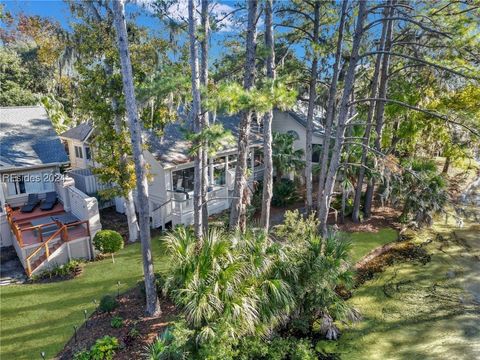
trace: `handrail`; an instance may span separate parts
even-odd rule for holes
[[[63,226],[57,230],[51,237],[40,246],[36,249],[28,256],[26,257],[27,269],[27,274],[29,277],[32,273],[31,264],[30,262],[33,256],[37,254],[42,248],[45,248],[45,254],[47,259],[49,256],[49,252],[48,248],[49,242],[53,240],[56,236],[60,234],[60,232],[64,230],[64,226]]]
[[[58,236],[63,229],[64,229],[65,225],[60,228],[53,234],[43,243],[33,251],[30,255],[26,257],[26,261],[32,260],[30,259],[39,252],[43,247],[48,246],[48,243],[53,240],[56,236]]]
[[[20,230],[23,231],[33,230],[47,226],[53,225],[57,223],[53,222],[49,222],[51,223],[41,224],[37,225],[28,227],[22,228],[19,227]]]

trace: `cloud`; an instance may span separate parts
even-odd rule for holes
[[[238,25],[233,14],[229,15],[236,8],[227,4],[216,1],[211,1],[209,4],[209,11],[212,17],[222,22],[217,23],[218,31],[230,32],[238,28]],[[188,18],[188,0],[177,0],[170,5],[167,9],[168,15],[173,19],[179,21],[186,21]],[[148,11],[153,12],[155,0],[134,0],[134,2],[145,8]],[[197,0],[197,8],[200,9],[199,1]],[[199,21],[199,17],[197,15],[197,21]]]

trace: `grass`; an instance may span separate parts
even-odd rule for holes
[[[352,246],[350,253],[350,257],[353,264],[357,262],[371,251],[374,249],[383,245],[397,240],[398,234],[396,230],[389,228],[384,228],[376,232],[366,232],[344,233],[343,232],[344,236],[351,240]]]
[[[472,359],[480,357],[480,324],[478,320],[478,307],[472,299],[471,288],[480,284],[480,266],[475,256],[479,256],[480,240],[478,236],[478,228],[468,227],[461,231],[454,229],[452,223],[446,226],[437,224],[432,231],[425,231],[416,239],[416,243],[421,243],[431,256],[431,261],[424,265],[418,262],[405,262],[394,264],[354,291],[349,303],[360,311],[364,320],[350,327],[342,326],[343,334],[336,346],[335,350],[343,360],[382,359],[402,360],[421,359]],[[436,237],[436,233],[443,233],[442,239]],[[470,241],[470,247],[466,247],[465,241]]]
[[[78,277],[72,280],[54,283],[4,286],[0,287],[0,313],[1,317],[0,352],[0,359],[39,359],[42,351],[46,352],[46,358],[51,359],[58,353],[73,334],[73,325],[80,325],[84,320],[84,309],[91,313],[94,309],[93,299],[100,300],[105,294],[117,294],[117,282],[120,281],[120,291],[123,292],[134,286],[142,277],[143,272],[141,258],[140,244],[136,243],[126,247],[115,255],[115,264],[110,258],[85,264],[84,272]],[[166,268],[166,261],[159,238],[154,238],[152,243],[156,272]]]

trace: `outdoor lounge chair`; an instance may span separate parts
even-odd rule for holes
[[[34,193],[36,194],[30,194],[28,195],[28,199],[27,203],[19,210],[23,213],[31,213],[40,202],[40,201],[38,198],[38,194]]]
[[[43,211],[47,211],[53,209],[53,208],[56,204],[58,200],[56,192],[48,192],[47,191],[45,200],[42,203],[40,207],[41,210]]]

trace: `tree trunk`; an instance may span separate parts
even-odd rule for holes
[[[127,222],[129,233],[128,242],[134,242],[138,240],[139,230],[137,217],[136,215],[133,194],[131,188],[127,193],[125,197],[122,197],[125,209],[125,213],[127,218]],[[117,135],[121,136],[123,125],[122,117],[118,113],[119,105],[117,100],[114,96],[112,99],[112,109],[114,113],[114,125],[115,131]],[[124,152],[121,157],[120,163],[120,167],[124,172],[128,163],[128,155]],[[113,70],[106,64],[105,69],[107,76],[113,77]],[[122,184],[119,185],[123,188]]]
[[[114,12],[114,21],[116,30],[117,44],[119,52],[121,65],[123,88],[124,90],[128,121],[130,130],[135,168],[138,198],[140,230],[146,298],[146,313],[150,316],[158,316],[161,311],[156,289],[156,285],[152,255],[151,246],[149,215],[148,186],[146,171],[146,163],[143,154],[143,147],[141,133],[142,127],[139,121],[135,96],[134,89],[132,70],[128,45],[128,40],[125,19],[124,4],[123,0],[113,2]]]
[[[347,71],[342,98],[340,103],[336,136],[332,156],[326,177],[324,190],[321,198],[319,214],[321,236],[327,236],[327,221],[330,204],[333,193],[336,177],[339,166],[344,139],[349,107],[349,101],[350,95],[353,90],[356,66],[357,66],[360,45],[364,31],[363,26],[366,15],[366,0],[360,0],[359,2],[356,28],[354,33],[349,65]]]
[[[134,242],[138,240],[138,236],[139,230],[134,201],[133,194],[132,190],[129,190],[126,197],[124,199],[125,212],[127,219],[129,234],[129,242]]]
[[[246,215],[245,203],[244,198],[247,179],[246,177],[248,150],[248,142],[250,134],[252,111],[246,111],[242,113],[242,118],[240,123],[237,150],[238,155],[237,164],[235,175],[234,189],[230,217],[229,226],[231,230],[239,229],[241,223],[245,223],[244,219]],[[256,25],[258,4],[258,0],[248,0],[248,21],[246,45],[246,56],[244,80],[244,89],[249,90],[254,86],[255,72],[256,40]]]
[[[364,165],[366,164],[368,153],[368,146],[370,142],[372,123],[376,102],[372,100],[370,102],[367,117],[367,122],[364,137],[362,142],[363,144],[359,172],[355,194],[353,207],[352,218],[353,222],[358,223],[360,220],[360,208],[362,191],[365,173],[365,169]],[[374,71],[372,79],[371,91],[370,98],[377,98],[378,83],[380,70],[382,59],[382,55],[380,52],[376,57]],[[378,48],[380,51],[384,51],[387,28],[387,21],[383,20],[382,31]],[[391,8],[386,8],[384,11],[384,18],[387,18]]]
[[[384,114],[385,102],[381,101],[377,102],[375,111],[376,123],[375,127],[376,135],[374,146],[375,150],[381,152],[381,141],[384,122]],[[388,72],[390,56],[388,53],[385,53],[382,58],[381,72],[380,77],[380,82],[378,94],[379,98],[386,98],[388,86]],[[370,183],[371,189],[367,192],[365,197],[364,212],[365,218],[370,218],[375,185],[375,181],[373,178]],[[385,51],[388,52],[392,49],[392,44],[393,20],[388,20],[387,25],[387,30],[385,46]],[[388,17],[392,19],[395,9],[396,0],[392,0],[390,3],[390,9]]]
[[[442,170],[442,174],[446,174],[448,173],[451,161],[451,160],[450,156],[447,156],[445,160],[445,162]]]
[[[318,57],[317,50],[314,46],[313,51],[313,56],[310,73],[309,96],[306,131],[306,150],[305,155],[306,159],[305,166],[306,200],[307,213],[311,211],[313,207],[312,182],[312,153],[313,149],[312,145],[313,131],[313,121],[316,99],[317,95],[316,88],[318,73]],[[319,39],[320,9],[320,4],[317,0],[314,4],[314,24],[313,33],[314,45],[318,45]]]
[[[273,110],[269,110],[264,116],[263,131],[264,139],[263,143],[264,157],[264,165],[263,188],[262,199],[261,220],[261,224],[266,231],[268,231],[270,222],[270,213],[271,201],[273,194],[273,171],[272,148],[272,128]],[[274,68],[275,58],[274,42],[273,23],[273,0],[266,0],[265,7],[265,43],[268,54],[266,62],[266,69],[267,77],[272,80],[272,87],[275,77],[275,72]]]
[[[138,240],[139,232],[138,222],[135,210],[135,206],[133,197],[132,190],[128,189],[126,196],[122,198],[124,205],[127,218],[127,222],[129,233],[128,242],[135,242]],[[119,113],[119,106],[117,98],[114,95],[111,100],[111,105],[114,116],[114,129],[117,135],[121,136],[123,129],[123,120]],[[105,74],[110,80],[111,85],[113,88],[113,68],[104,60],[103,65]],[[120,168],[125,169],[128,163],[128,155],[123,152],[120,162]],[[99,23],[103,20],[99,17],[95,18]],[[123,191],[125,191],[123,184],[119,184]],[[95,11],[94,14],[99,15]],[[93,4],[89,5],[93,7]]]
[[[203,33],[201,43],[200,41],[201,49],[200,80],[201,87],[202,85],[206,94],[208,89],[208,63],[209,31],[210,29],[208,7],[209,3],[208,0],[201,0],[201,25]],[[202,203],[203,231],[205,235],[208,231],[208,186],[209,182],[208,171],[208,144],[205,140],[202,147],[202,156],[203,154],[202,163],[202,194],[201,199]],[[201,126],[204,129],[209,126],[209,113],[204,109],[202,109]]]
[[[189,16],[188,20],[190,48],[190,61],[192,81],[192,104],[191,115],[193,122],[194,130],[198,135],[202,130],[200,121],[200,105],[201,101],[200,94],[199,66],[198,51],[196,41],[194,7],[193,0],[189,0],[188,5],[188,12]],[[203,217],[202,194],[203,172],[203,150],[201,145],[196,152],[194,163],[194,229],[196,237],[200,240],[203,236],[203,227],[202,223]]]
[[[336,48],[335,61],[333,67],[333,72],[329,92],[326,115],[325,131],[322,148],[322,153],[320,169],[317,199],[317,213],[320,214],[321,202],[325,183],[325,179],[329,162],[329,153],[332,129],[335,110],[335,104],[340,68],[340,64],[342,57],[343,36],[346,20],[346,12],[348,4],[348,0],[343,1]]]

